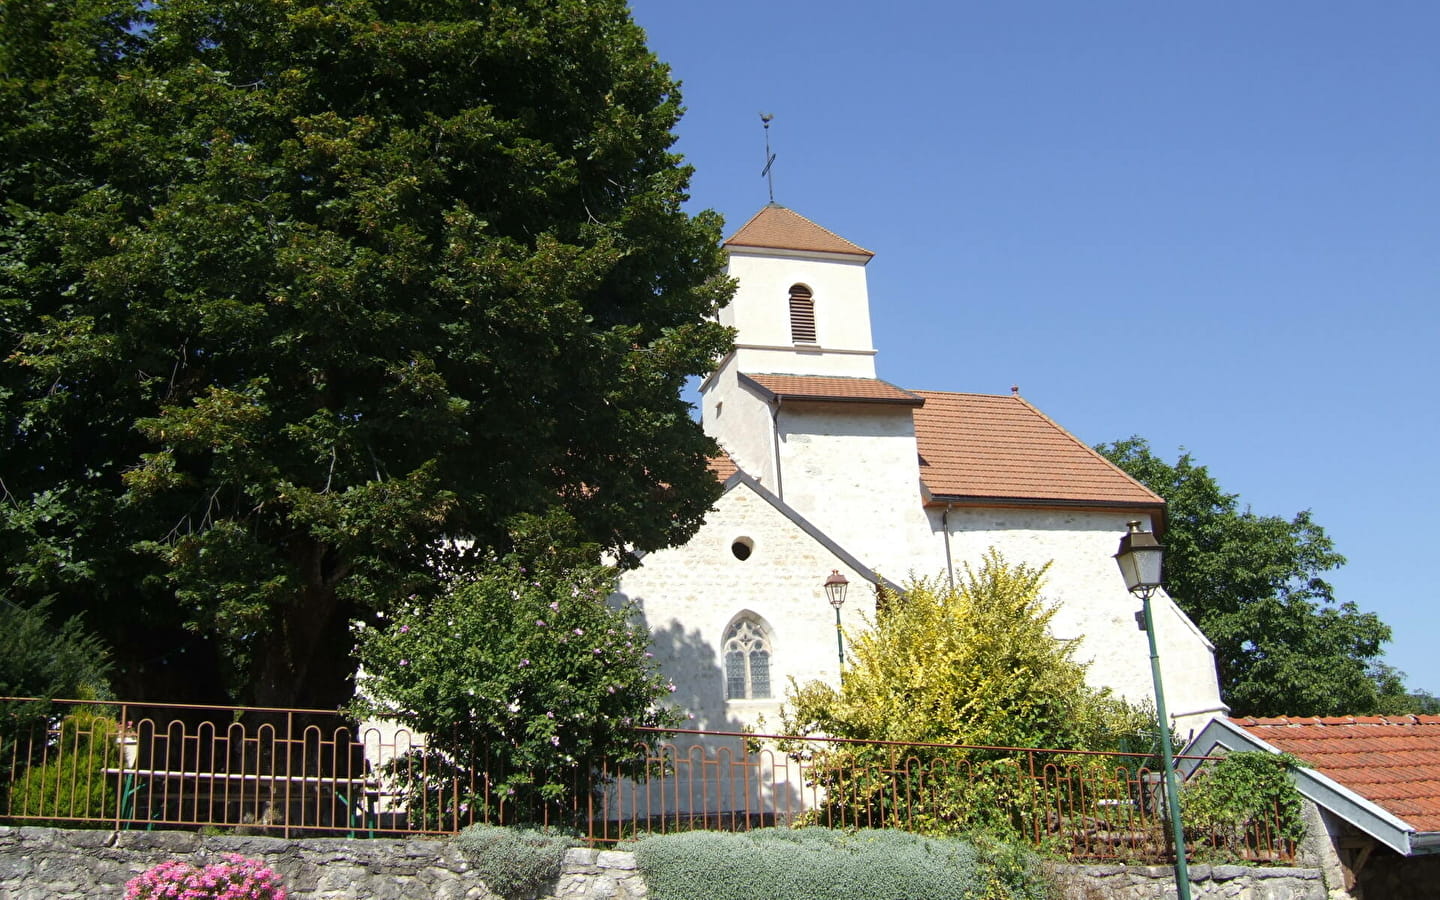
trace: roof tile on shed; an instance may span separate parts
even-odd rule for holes
[[[1165,501],[1018,396],[915,391],[926,402],[914,415],[922,478],[935,500],[1091,503],[1099,505],[1162,507]]]
[[[758,386],[771,395],[787,399],[821,401],[887,403],[919,407],[926,402],[919,396],[878,379],[854,377],[741,373],[740,377]]]
[[[834,253],[872,258],[874,254],[785,207],[772,203],[760,210],[723,244],[729,247],[746,247]]]
[[[1231,721],[1258,739],[1299,758],[1320,773],[1378,805],[1421,832],[1440,831],[1440,716],[1366,716],[1362,717],[1288,718],[1235,718]]]

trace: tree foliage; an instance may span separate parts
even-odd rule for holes
[[[423,803],[432,821],[487,819],[502,815],[509,821],[542,821],[541,812],[600,783],[602,764],[622,765],[643,752],[646,740],[634,729],[678,724],[666,701],[675,688],[653,664],[647,629],[626,610],[606,605],[614,584],[615,570],[586,563],[586,554],[568,550],[534,552],[547,530],[541,526],[522,539],[522,552],[486,563],[476,574],[459,577],[435,601],[402,603],[381,627],[367,626],[358,631],[358,655],[366,674],[352,711],[359,716],[391,720],[427,736],[426,758],[402,760],[394,775],[409,793],[413,813]],[[458,775],[462,788],[457,796],[450,781]]]
[[[678,397],[683,378],[707,369],[728,338],[707,316],[727,297],[717,216],[682,212],[689,171],[669,149],[681,108],[675,82],[649,51],[621,0],[343,0],[59,0],[0,6],[0,460],[0,564],[17,600],[53,594],[65,615],[81,611],[116,647],[123,691],[139,699],[232,696],[260,704],[332,707],[346,698],[348,623],[438,588],[437,574],[506,548],[512,518],[557,507],[577,523],[585,539],[620,553],[674,544],[691,534],[718,491],[703,462],[713,450]]]
[[[1072,646],[1053,637],[1047,627],[1056,610],[1040,599],[1046,568],[1009,564],[992,548],[976,570],[967,564],[953,587],[937,581],[917,581],[886,605],[871,628],[853,639],[840,690],[818,682],[792,687],[783,713],[786,734],[823,734],[851,739],[1073,750],[1136,750],[1147,749],[1155,728],[1153,711],[1131,705],[1085,682],[1086,665],[1074,659]],[[843,779],[828,801],[851,807],[839,811],[844,821],[887,822],[886,796],[908,796],[907,809],[892,811],[908,824],[941,832],[981,827],[1016,828],[1037,809],[1034,781],[1016,770],[1014,754],[1006,751],[957,751],[941,748],[906,748],[907,761],[892,760],[890,748],[840,744],[816,764]],[[1059,754],[1041,754],[1036,766],[1052,761],[1062,769],[1085,769],[1097,779],[1105,762]],[[913,771],[916,781],[899,794],[883,775],[867,786],[863,772]]]
[[[1383,646],[1391,631],[1374,613],[1361,612],[1353,602],[1337,602],[1324,574],[1345,563],[1325,531],[1305,510],[1290,518],[1258,515],[1241,506],[1238,495],[1223,491],[1206,469],[1184,452],[1173,465],[1155,455],[1145,440],[1134,436],[1096,449],[1166,500],[1165,581],[1167,591],[1215,645],[1223,697],[1236,715],[1329,715],[1374,713],[1404,693],[1397,678],[1375,677]]]
[[[51,604],[44,600],[29,609],[0,598],[0,697],[68,698],[99,699],[109,696],[109,652],[101,640],[85,630],[81,621],[72,617],[57,626],[51,619]]]

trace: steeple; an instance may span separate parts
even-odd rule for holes
[[[773,203],[764,206],[723,244],[729,252],[729,274],[739,282],[732,302],[720,311],[720,322],[736,329],[736,355],[726,363],[744,372],[875,378],[865,267],[873,253],[787,208]]]

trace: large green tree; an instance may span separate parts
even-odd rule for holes
[[[1363,714],[1392,708],[1403,692],[1395,675],[1377,665],[1391,630],[1375,614],[1360,611],[1353,602],[1337,602],[1324,575],[1346,562],[1307,510],[1288,518],[1258,515],[1241,506],[1238,495],[1223,491],[1203,465],[1196,465],[1187,452],[1172,464],[1154,454],[1145,439],[1133,437],[1096,447],[1104,455],[1166,500],[1164,577],[1167,591],[1215,645],[1223,698],[1237,715],[1302,715]]]
[[[621,555],[681,541],[694,531],[717,491],[703,461],[713,450],[678,397],[682,382],[726,349],[729,334],[707,318],[727,296],[717,216],[682,212],[689,171],[669,149],[681,107],[676,85],[617,0],[58,0],[0,5],[0,570],[15,601],[52,595],[58,614],[80,613],[116,647],[117,691],[147,699],[235,697],[256,704],[333,706],[345,699],[352,665],[347,623],[368,618],[506,542],[515,515],[562,510],[587,540]]]

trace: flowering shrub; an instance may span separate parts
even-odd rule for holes
[[[541,553],[490,560],[475,575],[456,580],[440,598],[402,603],[382,626],[358,631],[358,656],[365,674],[354,714],[393,720],[427,736],[428,750],[401,758],[387,771],[389,784],[406,797],[411,826],[449,830],[475,821],[550,822],[568,800],[583,796],[609,774],[602,766],[644,757],[645,744],[634,727],[675,725],[679,720],[666,703],[674,689],[651,659],[648,631],[625,610],[606,605],[616,573],[569,551],[547,561]]]
[[[224,855],[225,862],[199,867],[180,861],[170,861],[158,865],[129,881],[126,886],[125,900],[159,900],[163,898],[178,900],[285,900],[287,895],[277,874],[262,862],[233,853]]]

